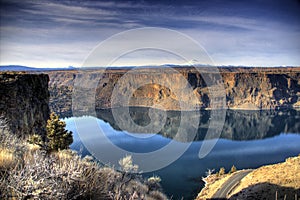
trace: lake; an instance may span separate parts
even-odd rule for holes
[[[148,167],[152,164],[165,166],[156,170],[143,173],[144,178],[156,175],[160,176],[162,180],[161,184],[166,194],[174,199],[193,199],[204,185],[201,178],[205,176],[209,168],[218,171],[220,167],[225,167],[228,172],[233,164],[238,169],[257,168],[263,165],[281,162],[288,157],[298,155],[300,151],[300,111],[291,110],[269,111],[241,111],[227,110],[225,114],[225,120],[220,134],[207,135],[208,129],[212,119],[210,111],[190,112],[152,110],[150,115],[148,108],[118,108],[119,117],[114,116],[114,109],[98,110],[95,116],[88,116],[65,118],[67,129],[73,131],[74,141],[70,148],[80,151],[84,155],[94,155],[103,158],[104,162],[115,166],[119,158],[108,147],[110,143],[123,150],[124,156],[129,154],[144,155],[144,160],[137,159],[141,166],[146,162]],[[199,158],[198,154],[201,147],[206,142],[215,143],[211,151],[203,158]],[[129,126],[125,126],[133,122],[141,127],[148,127],[145,129],[133,129]],[[147,126],[152,123],[163,124],[159,130]],[[160,154],[159,151],[170,144],[171,150]],[[104,136],[99,137],[95,124],[102,129]],[[198,127],[192,127],[189,122],[197,118]],[[131,119],[120,113],[129,111]],[[150,152],[155,154],[146,154]]]

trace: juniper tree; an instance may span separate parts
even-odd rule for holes
[[[47,147],[49,151],[55,151],[64,149],[68,149],[70,144],[73,142],[72,132],[65,129],[66,125],[67,124],[63,121],[59,119],[58,115],[56,115],[53,111],[50,115],[50,117],[47,122],[47,128],[46,126],[47,132]]]

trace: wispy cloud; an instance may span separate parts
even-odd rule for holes
[[[257,0],[242,3],[234,0],[229,0],[224,3],[215,0],[207,1],[189,1],[185,3],[178,4],[165,0],[159,2],[147,0],[138,2],[134,1],[117,2],[113,1],[59,1],[49,0],[35,1],[31,0],[21,1],[10,1],[2,0],[0,9],[1,21],[0,37],[1,47],[0,64],[31,63],[41,66],[47,61],[47,65],[51,65],[51,59],[54,66],[75,65],[80,65],[82,59],[100,42],[114,34],[128,29],[151,26],[168,28],[180,31],[189,35],[205,47],[217,64],[270,65],[300,65],[299,55],[300,51],[300,4],[293,0],[288,0],[283,3],[281,1]],[[172,61],[162,57],[161,62]],[[128,61],[131,65],[135,60]],[[181,46],[185,48],[188,52],[188,47]],[[142,59],[136,62],[143,62]]]

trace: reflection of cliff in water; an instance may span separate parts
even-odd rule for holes
[[[192,112],[169,111],[165,112],[160,110],[152,110],[151,118],[155,120],[150,121],[149,108],[129,108],[130,117],[126,116],[127,115],[122,116],[122,113],[126,113],[126,108],[114,108],[119,110],[118,123],[114,120],[112,109],[98,110],[97,113],[97,117],[109,123],[115,130],[121,130],[133,133],[141,133],[140,129],[133,128],[130,124],[131,118],[137,125],[147,127],[151,122],[157,131],[156,126],[160,126],[165,114],[166,116],[163,127],[159,129],[159,134],[165,137],[171,138],[182,142],[195,141],[199,141],[204,140],[206,134],[211,120],[210,117],[210,111]],[[245,111],[227,110],[226,114],[226,118],[221,136],[220,138],[236,140],[248,140],[261,139],[278,135],[282,133],[293,133],[300,134],[300,111],[293,110],[281,111]],[[199,120],[199,127],[192,127],[189,122],[198,118]],[[142,131],[144,133],[153,133],[151,126]],[[183,131],[178,134],[180,124]],[[207,139],[215,138],[215,136],[209,136],[208,134]],[[190,133],[196,130],[196,136]]]

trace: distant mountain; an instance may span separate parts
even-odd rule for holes
[[[112,70],[130,70],[134,68],[154,69],[157,68],[165,68],[169,67],[174,68],[192,68],[190,67],[200,68],[211,67],[212,65],[197,64],[189,65],[165,64],[163,65],[155,65],[133,66],[119,66],[103,67],[99,66],[91,67],[81,67],[79,68],[71,66],[62,68],[42,68],[30,67],[19,65],[4,65],[0,66],[0,71],[30,71],[34,72],[49,71],[53,71],[72,70],[80,69],[89,70],[97,70],[101,69]],[[273,67],[264,67],[242,66],[235,66],[227,65],[229,66],[222,65],[220,66],[215,66],[213,67],[218,67],[220,69],[224,69],[228,71],[252,70],[260,69],[261,70],[266,69],[295,68],[295,69],[300,67],[292,66],[287,66],[281,67],[283,66]]]
[[[7,65],[5,66],[0,66],[0,71],[48,71],[65,70],[69,70],[76,69],[76,68],[71,66],[64,68],[40,68],[30,67],[18,65]]]

